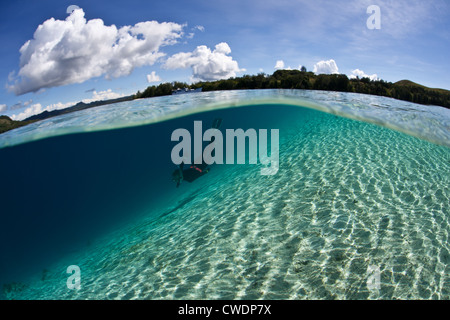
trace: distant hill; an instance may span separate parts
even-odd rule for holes
[[[441,92],[445,92],[449,90],[435,88],[431,88],[421,85],[409,80],[401,80],[394,83],[394,84],[399,86],[414,87],[418,87],[431,90],[435,90]]]
[[[132,100],[135,96],[126,96],[128,97],[123,97],[115,99],[106,100],[93,102],[87,104],[82,102],[80,102],[73,106],[68,108],[50,111],[45,111],[39,114],[27,118],[23,121],[28,121],[32,120],[34,121],[38,120],[42,120],[60,115],[78,111],[94,107],[115,103],[119,102]]]
[[[5,116],[0,116],[0,133],[25,125],[31,122],[103,105],[143,98],[169,95],[178,88],[196,89],[201,87],[203,91],[237,90],[250,89],[296,89],[319,90],[346,92],[352,92],[366,94],[389,97],[401,100],[427,105],[435,105],[450,108],[450,91],[443,89],[429,88],[408,80],[403,80],[393,83],[382,80],[371,80],[367,78],[355,78],[350,79],[344,74],[319,75],[303,70],[277,70],[271,75],[261,73],[257,75],[250,75],[222,80],[200,82],[190,85],[182,82],[162,83],[157,86],[149,86],[143,91],[130,96],[115,99],[86,103],[80,102],[71,107],[59,110],[46,111],[28,118],[23,121],[14,121]]]
[[[394,83],[394,85],[399,86],[401,86],[411,88],[418,87],[416,88],[421,88],[425,90],[428,90],[437,92],[441,94],[448,94],[449,92],[448,90],[437,88],[431,88],[421,85],[409,80],[401,80],[399,81]]]
[[[391,97],[399,99],[427,105],[436,105],[445,107],[450,109],[450,91],[444,89],[434,88],[430,88],[416,83],[409,80],[401,80],[393,84],[390,91]]]
[[[7,131],[26,125],[35,121],[32,120],[30,121],[15,121],[9,118],[8,116],[3,115],[1,116],[0,117],[0,134]]]
[[[395,85],[404,86],[416,86],[424,88],[428,88],[424,86],[416,83],[412,81],[408,80],[401,80],[399,81],[398,81],[394,83]]]

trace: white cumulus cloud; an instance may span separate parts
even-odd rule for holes
[[[199,46],[192,52],[183,52],[175,54],[168,58],[163,67],[167,69],[174,69],[191,67],[193,72],[192,80],[208,81],[215,80],[226,79],[231,77],[235,77],[237,72],[245,71],[245,69],[240,69],[237,62],[230,56],[231,50],[228,44],[223,42],[216,45],[213,51],[205,45]]]
[[[156,75],[155,71],[152,71],[150,75],[149,73],[147,76],[147,81],[150,83],[156,82],[160,82],[161,80],[161,78],[157,75]]]
[[[0,112],[3,112],[7,110],[7,105],[5,104],[0,104]]]
[[[8,85],[9,89],[18,95],[30,92],[35,92],[41,89],[83,82],[94,77],[104,76],[108,78],[113,78],[128,75],[137,67],[153,64],[165,54],[159,51],[161,47],[174,44],[183,34],[184,25],[168,22],[147,21],[138,23],[133,26],[124,26],[118,29],[115,25],[105,26],[102,19],[85,20],[83,9],[76,9],[64,20],[56,20],[52,18],[46,21],[36,29],[33,39],[27,41],[20,49],[20,69],[17,75],[12,76],[14,82]]]
[[[11,119],[16,120],[23,120],[34,115],[40,114],[45,111],[51,111],[63,109],[73,106],[78,102],[65,102],[67,103],[57,102],[59,103],[52,104],[44,107],[39,103],[33,104],[18,114],[11,115]],[[119,98],[124,96],[124,94],[117,93],[112,91],[110,88],[106,90],[98,92],[94,90],[91,98],[83,99],[82,102],[87,103],[112,99]]]
[[[23,120],[33,115],[43,112],[42,105],[39,103],[35,104],[34,104],[27,108],[22,112],[21,113],[12,115],[10,118],[14,120]]]
[[[314,73],[317,74],[339,74],[338,68],[336,62],[332,59],[325,61],[320,61],[314,65],[313,70]]]
[[[354,69],[356,70],[352,70],[352,74],[348,77],[352,79],[359,77],[357,78],[368,78],[373,81],[375,81],[379,79],[377,75],[377,74],[368,75],[363,71],[359,69]]]
[[[285,65],[284,61],[282,60],[277,60],[274,68],[275,69],[279,70],[280,69],[284,69]]]
[[[106,89],[108,90],[100,91],[98,92],[94,90],[93,93],[92,98],[87,99],[83,99],[82,102],[87,103],[97,101],[101,101],[106,100],[119,98],[124,96],[124,94],[117,93],[112,91],[111,89]]]
[[[51,111],[59,109],[64,109],[68,107],[72,106],[76,103],[71,102],[65,103],[57,102],[59,103],[49,105],[44,108],[40,103],[33,104],[17,115],[15,114],[11,116],[11,119],[16,120],[23,120],[32,116],[35,115],[39,114],[45,111]]]

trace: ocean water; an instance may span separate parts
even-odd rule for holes
[[[3,299],[450,299],[450,190],[450,112],[445,108],[418,105],[391,99],[358,94],[288,90],[254,90],[203,93],[138,100],[90,109],[41,121],[0,135],[0,161],[2,172],[0,192],[2,202],[0,232],[0,280]],[[192,183],[183,181],[178,189],[172,179],[171,149],[177,144],[171,141],[171,133],[179,127],[193,132],[194,121],[202,121],[205,131],[217,117],[222,119],[221,129],[279,129],[279,171],[273,176],[260,175],[262,164],[212,165],[209,172]],[[67,268],[74,265],[80,268],[80,289],[69,289]]]

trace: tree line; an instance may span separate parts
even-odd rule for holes
[[[22,121],[14,121],[6,116],[0,116],[0,133],[40,120],[48,118],[64,113],[69,113],[96,106],[142,98],[171,95],[173,91],[179,88],[197,89],[201,87],[203,91],[258,89],[296,89],[319,90],[359,93],[382,96],[428,105],[436,105],[450,108],[450,91],[442,89],[432,89],[407,80],[403,80],[393,83],[380,80],[372,80],[368,78],[361,78],[349,79],[346,75],[340,74],[327,75],[323,74],[317,75],[303,68],[299,70],[277,70],[271,75],[260,73],[256,75],[246,75],[223,80],[198,82],[194,84],[189,84],[182,82],[162,83],[156,86],[149,86],[143,91],[130,96],[110,100],[93,102],[87,105],[81,102],[74,106],[63,110],[45,111],[38,115],[33,116]]]
[[[277,70],[271,75],[260,73],[256,75],[245,75],[241,77],[236,77],[223,80],[198,82],[190,85],[182,82],[163,83],[157,86],[150,86],[142,92],[138,91],[133,98],[145,98],[172,94],[172,91],[181,88],[196,89],[201,87],[203,91],[234,90],[253,89],[296,89],[319,90],[360,93],[388,97],[426,105],[437,105],[450,108],[450,91],[425,87],[410,81],[404,80],[394,83],[381,80],[372,80],[368,78],[355,78],[349,79],[345,74],[333,74],[329,75],[323,74],[317,75],[304,69],[300,70]]]

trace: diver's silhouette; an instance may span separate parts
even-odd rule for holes
[[[183,161],[180,165],[172,174],[173,181],[177,182],[176,187],[179,187],[182,181],[192,182],[205,174],[209,172],[209,168],[207,164],[202,160],[202,164],[194,164],[190,165],[188,169],[184,169],[184,165]],[[220,125],[221,125],[222,119],[216,118],[213,122],[212,128],[219,129]],[[211,141],[214,142],[214,136]]]

